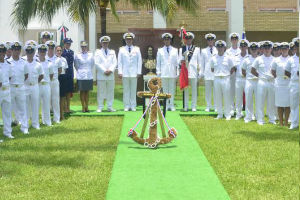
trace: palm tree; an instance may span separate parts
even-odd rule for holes
[[[35,17],[37,17],[44,21],[50,23],[54,15],[62,8],[67,8],[71,21],[78,22],[84,24],[86,23],[89,15],[89,13],[95,13],[97,8],[100,7],[101,25],[101,35],[106,35],[106,11],[108,6],[110,5],[111,11],[114,16],[118,19],[118,16],[116,12],[116,3],[120,0],[17,0],[14,4],[14,8],[11,14],[12,16],[12,25],[16,27],[21,27],[22,29],[26,29],[30,20]],[[166,17],[168,21],[171,21],[176,11],[181,8],[194,13],[198,6],[198,0],[125,0],[131,4],[137,9],[143,7],[149,9],[156,9],[162,13],[162,15]]]

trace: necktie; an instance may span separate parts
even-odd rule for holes
[[[128,50],[130,54],[131,52],[131,47],[128,47]]]
[[[210,51],[212,55],[213,51],[212,47],[211,46]]]
[[[107,56],[107,49],[105,49],[105,53]]]
[[[169,54],[169,47],[167,47],[167,51]]]

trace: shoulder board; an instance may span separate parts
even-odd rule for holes
[[[9,64],[10,64],[12,63],[7,60],[5,61]]]
[[[39,63],[40,63],[40,62],[37,58],[35,61]]]
[[[27,60],[22,57],[21,58],[21,59],[25,61]]]

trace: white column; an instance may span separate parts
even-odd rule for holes
[[[97,47],[96,25],[96,14],[94,13],[90,13],[89,18],[89,47],[90,51],[95,51]]]
[[[226,0],[226,4],[228,13],[228,24],[227,41],[228,39],[228,35],[232,32],[236,32],[240,34],[241,37],[242,35],[242,34],[244,26],[243,11],[244,11],[243,4],[243,0]]]
[[[98,42],[96,34],[96,13],[90,13],[89,16],[89,49],[91,52],[95,52],[95,51],[97,47],[97,42]],[[96,80],[96,70],[94,67],[93,74],[93,79]]]
[[[298,36],[299,38],[300,28],[300,11],[299,13],[300,9],[299,11],[300,3],[300,1],[298,0],[297,3],[297,11],[299,15],[299,20],[298,18],[299,23],[298,30]]]
[[[157,10],[155,8],[153,11],[153,28],[167,28],[166,18]]]

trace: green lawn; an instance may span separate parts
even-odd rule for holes
[[[211,117],[182,117],[194,136],[209,161],[232,199],[236,199],[243,200],[247,199],[260,200],[280,200],[282,199],[291,200],[299,198],[299,130],[291,131],[281,127],[272,125],[258,126],[255,122],[246,124],[242,121],[237,121],[233,120],[229,121],[221,120],[216,121]]]
[[[122,125],[123,117],[109,117],[71,117],[61,123],[50,128],[42,126],[40,131],[30,130],[30,135],[22,135],[17,127],[12,134],[17,138],[13,140],[6,140],[0,144],[0,200],[13,199],[104,199],[107,190],[108,184]],[[299,185],[299,130],[291,131],[286,128],[272,125],[259,126],[255,123],[246,124],[242,121],[235,121],[215,120],[211,117],[182,117],[198,142],[222,183],[232,199],[298,199]],[[204,106],[204,88],[202,85],[199,89],[198,106]],[[116,99],[122,100],[122,86],[116,86],[115,95]],[[90,105],[96,105],[96,86],[90,96]],[[79,94],[75,93],[72,99],[72,105],[80,105]],[[182,92],[178,88],[175,100],[182,100]],[[4,138],[1,134],[0,139]]]
[[[95,118],[85,117],[72,117],[60,124],[50,128],[42,127],[40,131],[31,130],[30,135],[23,135],[16,130],[16,139],[12,140],[6,140],[0,146],[0,186],[1,190],[0,195],[0,200],[19,199],[25,200],[58,199],[78,200],[87,199],[104,199],[110,177],[116,149],[119,139],[122,122],[122,117],[99,117]]]

